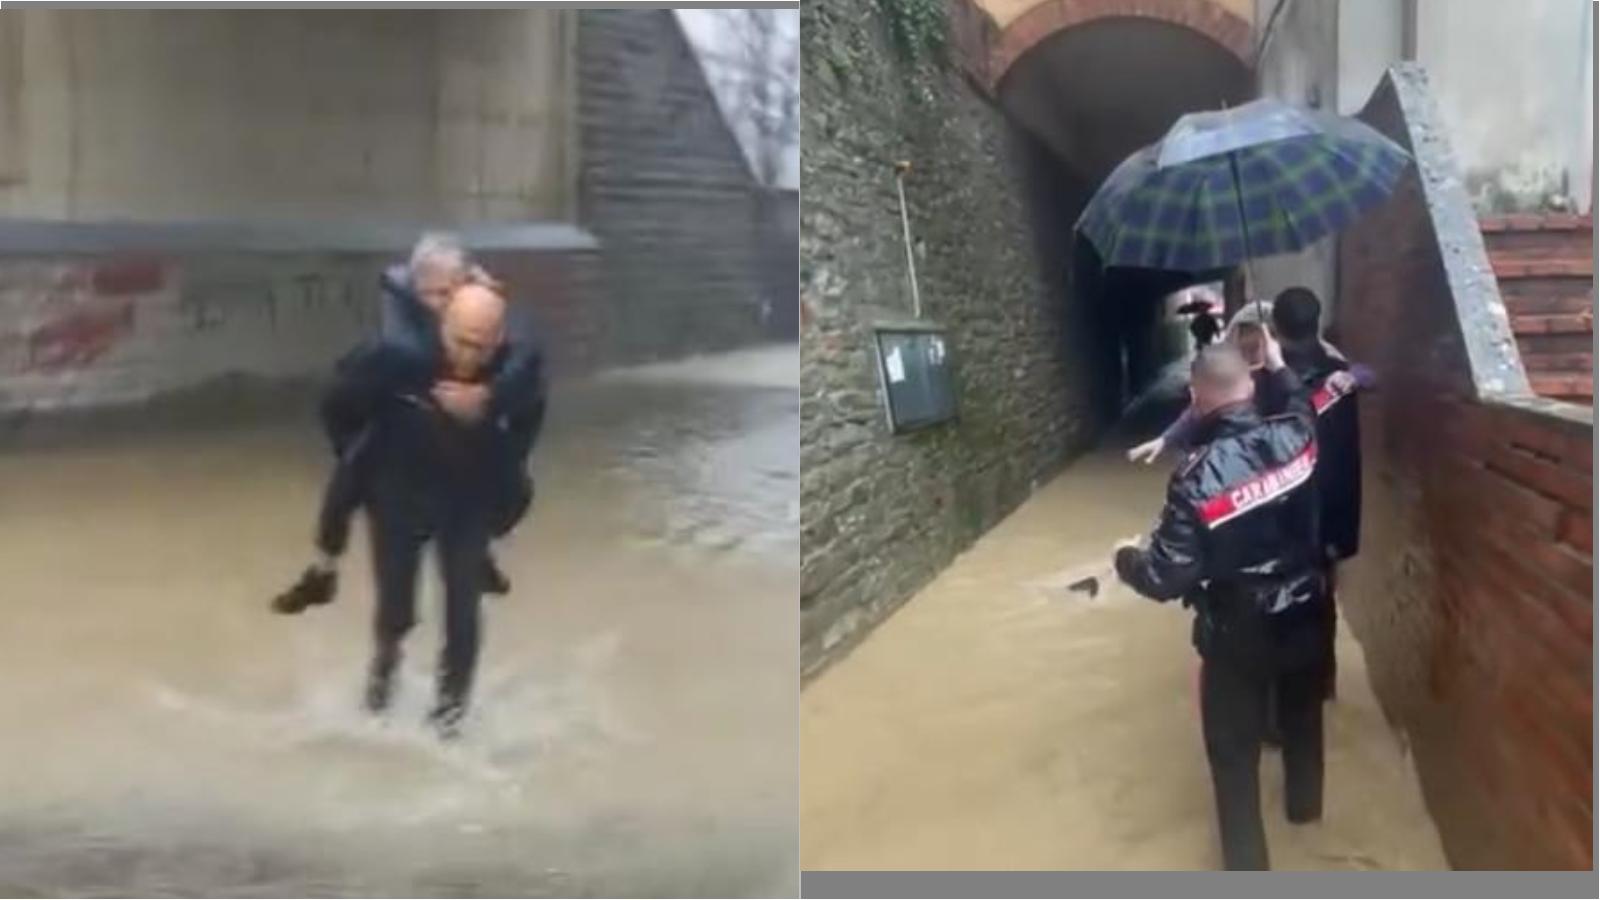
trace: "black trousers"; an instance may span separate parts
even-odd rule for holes
[[[1326,571],[1328,601],[1325,612],[1327,618],[1324,665],[1325,677],[1324,700],[1331,701],[1336,700],[1337,684],[1337,666],[1336,651],[1337,629],[1337,612],[1335,567],[1330,564]],[[1277,704],[1275,690],[1270,688],[1265,706],[1267,718],[1266,730],[1271,740],[1281,744],[1282,739],[1277,718]]]
[[[341,556],[347,547],[352,519],[362,504],[365,494],[359,466],[348,456],[339,458],[330,477],[325,485],[318,516],[315,542],[318,549],[330,556]]]
[[[488,550],[489,532],[486,515],[457,510],[438,517],[438,527],[418,528],[415,517],[398,513],[379,503],[368,514],[378,598],[374,623],[375,652],[372,667],[373,678],[388,681],[399,660],[401,644],[416,622],[416,597],[422,549],[430,541],[434,543],[444,586],[444,637],[437,670],[437,712],[458,713],[465,708],[472,687],[480,645],[480,607],[483,567]]]
[[[325,485],[317,519],[315,543],[319,550],[333,557],[341,556],[347,547],[353,518],[366,498],[367,462],[364,458],[366,435],[364,434],[338,457],[333,471]],[[497,494],[490,511],[490,536],[497,539],[504,537],[525,517],[533,499],[533,485],[525,472],[507,476],[505,489]]]
[[[1326,613],[1328,620],[1327,631],[1325,636],[1326,646],[1325,670],[1326,676],[1325,699],[1331,701],[1336,698],[1337,676],[1336,642],[1337,638],[1337,564],[1330,564],[1327,569],[1327,580],[1328,600]]]
[[[1286,814],[1290,821],[1304,823],[1321,817],[1324,766],[1323,708],[1328,679],[1330,645],[1324,633],[1332,622],[1322,600],[1303,610],[1272,617],[1272,623],[1249,627],[1236,620],[1232,627],[1218,631],[1210,644],[1202,647],[1201,708],[1204,741],[1213,783],[1224,862],[1228,870],[1264,870],[1270,867],[1260,803],[1260,756],[1269,714],[1275,715],[1281,736],[1285,783]]]

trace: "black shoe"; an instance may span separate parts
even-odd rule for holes
[[[298,581],[290,588],[273,599],[271,607],[274,612],[286,615],[297,614],[312,606],[329,604],[334,598],[337,586],[337,572],[333,570],[323,570],[314,566],[307,568]]]
[[[1286,818],[1291,824],[1300,825],[1312,824],[1321,820],[1322,814],[1320,801],[1315,803],[1304,803],[1297,805],[1293,803],[1286,803]]]
[[[483,590],[486,594],[501,596],[508,594],[511,586],[508,578],[498,567],[492,555],[486,555],[484,560],[483,575]]]
[[[388,650],[380,648],[370,664],[364,698],[364,707],[368,713],[377,715],[386,711],[390,705],[393,689],[393,676],[399,661],[399,653],[397,648]]]
[[[460,737],[461,724],[466,709],[464,701],[441,700],[428,715],[428,723],[434,730],[439,738],[444,741],[452,741]]]
[[[390,704],[392,691],[390,678],[374,675],[369,676],[364,697],[364,708],[369,714],[376,715],[384,713]]]

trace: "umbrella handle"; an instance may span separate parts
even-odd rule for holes
[[[1243,256],[1246,272],[1246,290],[1253,290],[1253,269],[1251,265],[1251,251],[1247,217],[1242,196],[1242,181],[1238,165],[1236,151],[1229,151],[1227,155],[1234,184],[1235,197],[1240,218],[1241,234],[1245,246]],[[1260,295],[1257,291],[1254,301],[1257,317],[1263,327],[1267,326],[1262,312]]]

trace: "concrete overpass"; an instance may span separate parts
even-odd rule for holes
[[[88,404],[130,398],[234,371],[273,377],[320,372],[336,349],[370,326],[376,267],[397,257],[423,228],[455,228],[491,259],[541,321],[557,367],[567,371],[736,346],[782,333],[774,271],[794,269],[766,245],[781,240],[783,202],[758,185],[671,11],[475,10],[7,10],[0,14],[0,406],[13,409]],[[145,274],[131,283],[104,274],[136,269]]]

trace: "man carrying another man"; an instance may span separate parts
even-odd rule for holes
[[[346,429],[335,435],[336,442],[350,443],[349,428],[370,434],[362,494],[367,509],[378,598],[374,629],[375,645],[366,692],[366,707],[375,714],[388,708],[403,639],[414,624],[418,573],[423,545],[434,541],[445,587],[444,644],[439,664],[436,701],[429,719],[446,737],[454,735],[468,703],[479,646],[479,603],[483,588],[483,565],[504,492],[523,464],[536,424],[526,410],[464,422],[442,409],[431,389],[438,378],[461,386],[489,384],[506,369],[505,302],[491,287],[470,282],[457,288],[441,314],[443,370],[436,370],[391,342],[377,341],[362,345],[342,359],[325,405],[331,420]]]
[[[539,356],[531,342],[507,340],[507,307],[498,285],[447,238],[430,236],[419,243],[409,268],[385,272],[384,334],[362,344],[341,359],[322,406],[324,426],[338,461],[323,495],[316,540],[320,556],[293,587],[273,600],[273,610],[290,615],[333,599],[337,559],[344,552],[354,511],[365,506],[377,585],[376,646],[367,684],[366,707],[375,714],[388,708],[402,640],[415,621],[416,584],[422,545],[435,541],[445,586],[445,640],[439,668],[437,701],[430,718],[445,736],[453,735],[466,708],[478,649],[478,606],[482,592],[508,588],[489,557],[489,540],[507,533],[524,514],[533,496],[525,465],[543,422],[545,395]]]
[[[492,277],[470,261],[460,243],[446,234],[425,234],[415,247],[408,265],[392,266],[381,275],[381,339],[393,349],[392,358],[404,357],[421,366],[436,365],[441,358],[440,313],[456,289],[472,281],[499,290]],[[324,490],[316,532],[316,556],[293,586],[272,601],[274,611],[290,615],[333,600],[337,587],[337,561],[347,547],[350,521],[362,502],[363,456],[368,450],[370,434],[327,419],[331,413],[324,408],[325,427],[331,437],[341,433],[345,438],[333,440],[337,465]],[[541,427],[545,406],[542,360],[535,344],[524,335],[508,342],[506,359],[493,379],[484,383],[463,384],[446,379],[433,380],[428,392],[440,410],[466,423],[513,414],[531,419],[530,447]],[[533,485],[525,474],[514,482],[503,499],[493,536],[502,537],[518,522],[532,500]],[[485,554],[481,576],[487,593],[505,594],[510,585],[489,554]]]

